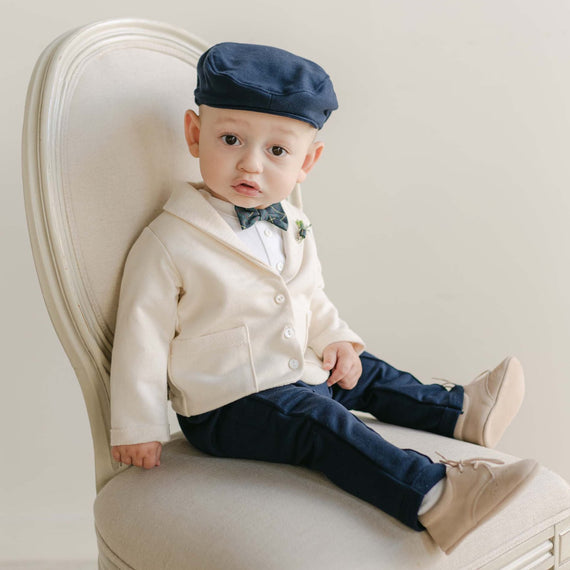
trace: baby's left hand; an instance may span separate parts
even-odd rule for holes
[[[323,352],[323,370],[333,370],[327,382],[328,387],[338,383],[341,388],[349,390],[355,387],[362,373],[362,365],[359,357],[353,346],[350,342],[336,342],[328,345]]]

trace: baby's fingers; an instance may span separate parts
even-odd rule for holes
[[[343,358],[340,354],[334,369],[328,380],[328,385],[331,386],[339,382],[343,381],[350,372],[352,365],[349,359]]]
[[[142,461],[140,466],[146,469],[148,469],[152,468],[158,464],[157,461],[156,455],[154,453],[146,455],[142,459]]]
[[[328,371],[332,370],[335,366],[337,362],[337,350],[329,346],[324,349],[323,354],[323,369]]]
[[[127,465],[131,465],[132,459],[130,453],[127,451],[126,446],[113,446],[112,449],[112,455],[114,460]]]
[[[340,380],[339,379],[338,385],[342,388],[346,390],[350,390],[354,388],[358,382],[361,374],[361,370],[357,366],[353,366],[347,374]]]
[[[156,446],[149,449],[142,459],[141,465],[140,466],[146,469],[149,469],[156,466],[160,466],[160,458],[162,446],[159,442]]]

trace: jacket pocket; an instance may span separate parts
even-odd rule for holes
[[[193,338],[176,337],[171,344],[169,363],[169,376],[172,383],[181,393],[184,404],[184,411],[188,416],[217,408],[256,391],[255,377],[247,327],[243,325],[239,327]]]

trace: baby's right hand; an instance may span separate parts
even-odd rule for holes
[[[134,465],[139,467],[143,467],[147,469],[160,465],[160,457],[162,448],[162,444],[156,441],[151,442],[127,445],[112,446],[112,455],[115,461],[123,463],[127,465]]]

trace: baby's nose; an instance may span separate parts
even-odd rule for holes
[[[238,163],[238,168],[242,171],[250,173],[260,173],[263,169],[262,158],[259,152],[255,149],[248,149],[242,154]]]

